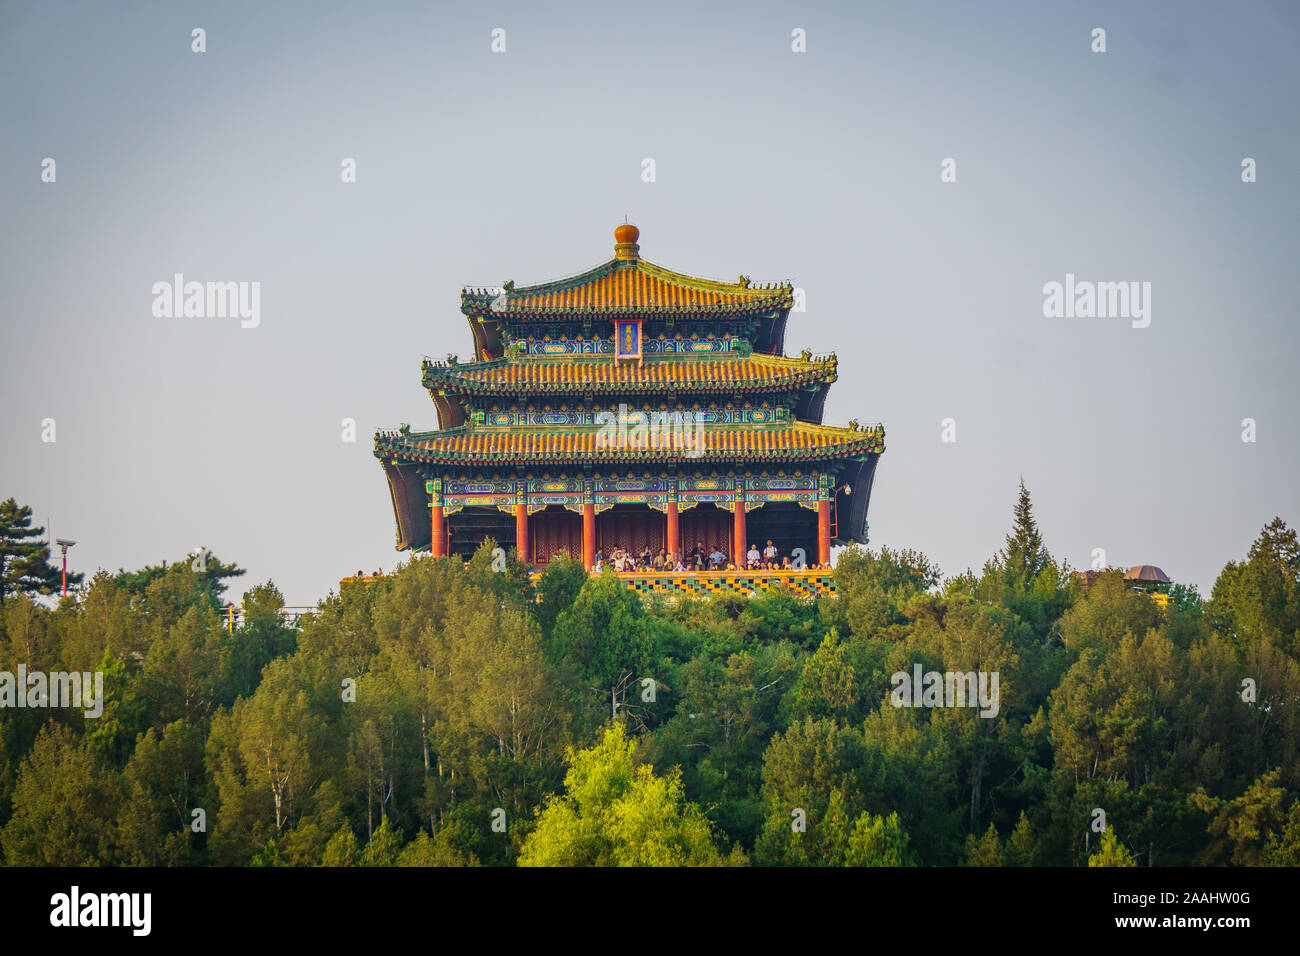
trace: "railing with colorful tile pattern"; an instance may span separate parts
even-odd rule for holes
[[[671,573],[639,572],[617,573],[616,577],[630,589],[642,594],[655,594],[671,596],[706,596],[722,593],[736,593],[751,597],[759,595],[771,588],[793,592],[797,596],[810,597],[836,593],[833,571],[824,569],[806,569],[799,571],[712,572],[681,572]],[[382,572],[343,577],[339,585],[363,584],[368,586],[384,576]],[[528,576],[535,587],[541,577],[542,571],[532,571]]]
[[[629,588],[641,594],[657,594],[671,596],[707,596],[722,593],[736,593],[748,596],[758,596],[770,588],[790,591],[797,596],[814,597],[825,594],[834,594],[836,590],[833,571],[824,569],[807,569],[800,571],[703,572],[680,572],[672,573],[638,572],[616,573],[616,577]],[[540,572],[532,572],[530,576],[535,583],[541,577]]]

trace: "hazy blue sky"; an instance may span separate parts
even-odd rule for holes
[[[626,216],[640,227],[644,258],[692,274],[789,281],[807,290],[807,312],[790,317],[786,350],[838,351],[841,380],[831,388],[826,421],[883,421],[888,433],[869,512],[872,544],[921,548],[949,574],[980,565],[1001,544],[1023,474],[1050,550],[1082,567],[1100,546],[1111,564],[1154,563],[1205,591],[1275,513],[1300,523],[1297,244],[1300,167],[1300,3],[477,3],[4,3],[0,15],[0,497],[14,495],[75,540],[74,567],[140,567],[203,545],[249,569],[245,585],[273,577],[291,604],[313,603],[347,572],[396,565],[392,504],[370,440],[376,426],[434,427],[435,411],[420,384],[420,356],[473,353],[458,294],[464,284],[532,283],[576,273],[612,256],[612,228]],[[151,286],[178,272],[194,280],[261,282],[261,326],[244,330],[237,319],[155,318]],[[1044,318],[1042,286],[1070,273],[1087,280],[1151,282],[1151,321]],[[358,182],[340,182],[342,158],[357,159]],[[340,441],[342,418],[357,420],[357,443]],[[207,53],[191,53],[192,28],[206,29]],[[1092,28],[1105,28],[1107,53],[1090,52]],[[1256,159],[1258,182],[1242,183],[1242,158]],[[957,182],[940,182],[940,163],[955,158]],[[942,419],[956,419],[957,442],[941,442]],[[57,182],[41,182],[43,158],[56,159]],[[806,30],[807,53],[791,52],[793,29]],[[1257,442],[1240,440],[1245,417],[1257,420]],[[645,157],[656,160],[657,182],[640,180]],[[489,49],[496,27],[506,30],[506,53]],[[56,420],[56,442],[42,442],[43,419]]]

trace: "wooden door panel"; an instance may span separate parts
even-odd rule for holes
[[[687,556],[698,540],[704,544],[706,553],[712,550],[714,544],[719,544],[727,552],[729,559],[734,561],[735,548],[732,541],[733,525],[733,516],[729,512],[712,508],[705,510],[701,505],[680,514],[680,537],[683,554]]]
[[[570,556],[582,559],[582,517],[569,511],[557,512],[546,511],[533,515],[530,520],[530,535],[532,543],[532,561],[535,566],[545,566],[554,556],[567,551]]]

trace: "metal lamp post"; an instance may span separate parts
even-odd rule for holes
[[[68,549],[77,543],[70,539],[56,539],[56,544],[60,546],[62,558],[62,592],[61,597],[66,597],[67,583],[67,555]]]

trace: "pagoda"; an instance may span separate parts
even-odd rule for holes
[[[439,426],[436,431],[382,430],[375,435],[374,451],[388,479],[397,523],[397,549],[469,556],[488,536],[536,569],[564,551],[592,566],[598,550],[688,552],[696,542],[720,546],[732,560],[769,540],[798,566],[829,565],[831,543],[867,542],[867,510],[876,464],[885,446],[883,425],[831,427],[821,423],[828,387],[837,379],[837,356],[784,356],[785,326],[796,295],[792,285],[713,281],[675,272],[641,259],[636,226],[617,226],[613,259],[572,277],[530,286],[463,290],[460,305],[472,332],[475,361],[424,359],[422,381],[434,402]]]

